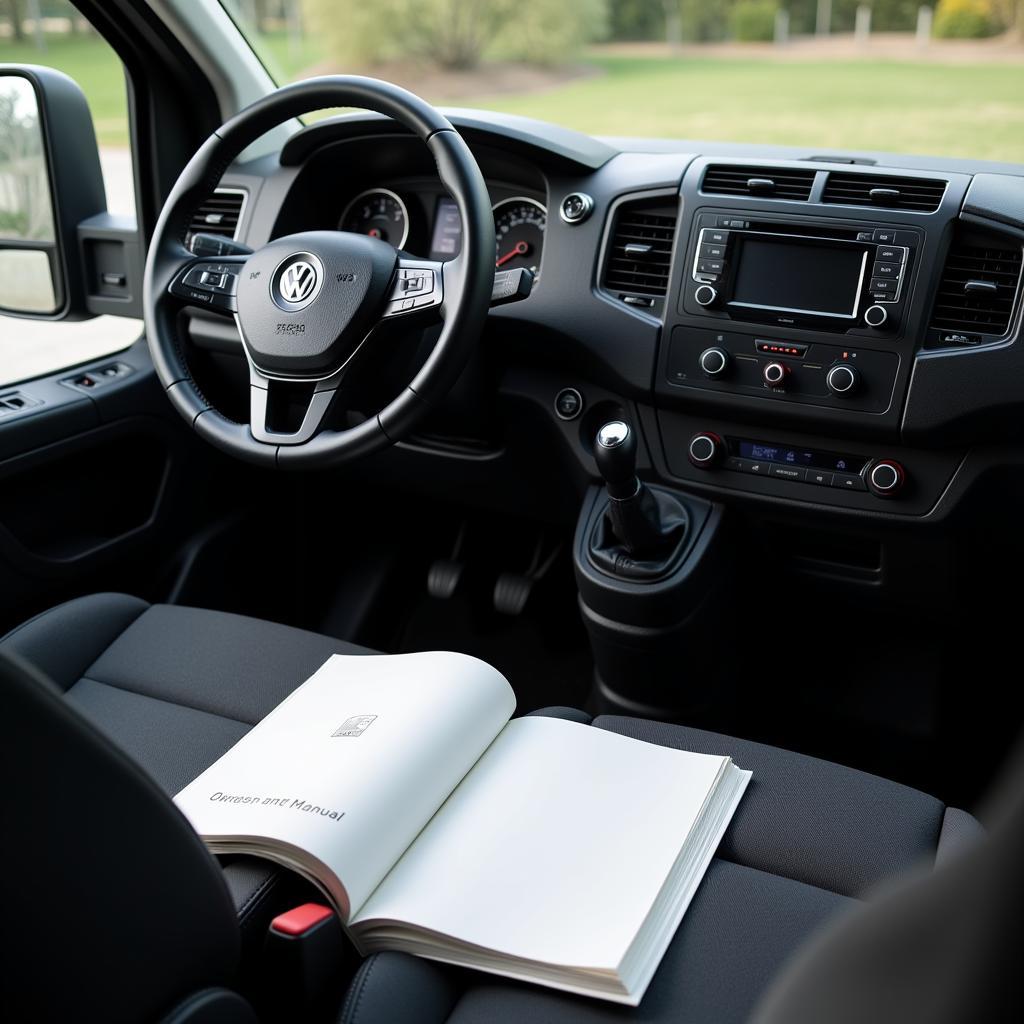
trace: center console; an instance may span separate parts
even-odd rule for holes
[[[963,184],[953,179],[932,181],[940,197],[933,211],[914,208],[921,179],[908,179],[904,195],[898,186],[866,193],[864,203],[824,202],[824,182],[831,171],[794,162],[767,164],[759,176],[751,168],[728,167],[727,187],[745,195],[708,195],[709,161],[698,159],[686,171],[655,387],[665,467],[671,477],[708,486],[708,491],[736,491],[785,500],[920,515],[933,506],[956,469],[957,455],[919,457],[901,447],[900,420],[919,340],[924,336],[940,252],[962,197]],[[794,178],[807,181],[805,199],[783,199],[778,192]]]

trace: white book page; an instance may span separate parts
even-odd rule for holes
[[[176,803],[211,848],[264,850],[244,839],[270,840],[309,854],[332,872],[344,891],[338,896],[336,884],[327,885],[344,912],[358,909],[507,722],[515,707],[515,696],[503,676],[486,663],[458,653],[432,652],[392,656],[334,656],[220,759],[175,797]]]
[[[656,899],[728,758],[673,750],[568,721],[535,717],[511,721],[354,919],[356,934],[391,921],[402,922],[509,956],[556,965],[616,971]]]

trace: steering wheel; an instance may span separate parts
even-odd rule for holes
[[[444,116],[414,94],[382,81],[352,76],[314,78],[279,89],[235,115],[208,138],[183,170],[161,211],[149,249],[144,280],[143,302],[146,332],[155,370],[173,405],[201,437],[227,453],[251,462],[280,467],[319,468],[370,453],[399,441],[454,384],[479,337],[490,304],[494,277],[495,234],[488,189],[468,146]],[[325,107],[359,107],[389,116],[427,143],[441,181],[456,201],[463,225],[460,255],[445,263],[411,258],[381,239],[337,231],[307,231],[280,237],[247,256],[196,257],[183,245],[190,215],[212,193],[227,166],[250,144],[278,123]],[[431,354],[404,390],[376,415],[346,429],[327,429],[326,417],[357,355],[387,333],[383,326],[398,319],[412,326],[443,324]],[[179,313],[189,305],[235,318],[250,372],[250,422],[242,424],[227,418],[207,401],[189,371],[179,333]]]

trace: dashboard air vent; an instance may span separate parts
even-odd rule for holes
[[[626,202],[617,209],[609,245],[603,283],[606,290],[622,293],[624,301],[629,302],[631,297],[662,297],[667,293],[672,252],[678,213],[677,201],[653,198]],[[652,305],[650,301],[634,301],[634,305]]]
[[[236,234],[245,197],[245,193],[239,190],[216,189],[212,195],[200,205],[189,221],[186,237],[186,246],[190,245],[192,235],[196,233],[214,234],[234,239]]]
[[[750,196],[799,201],[805,201],[809,199],[816,174],[815,170],[789,169],[749,166],[713,165],[706,168],[701,187],[704,193],[727,195]]]
[[[945,191],[947,183],[943,180],[879,176],[868,174],[833,172],[828,176],[821,202],[826,203],[910,210],[920,212],[932,212],[938,209]]]
[[[967,244],[954,240],[946,259],[932,314],[931,327],[945,334],[980,334],[1003,336],[1008,332],[1021,274],[1022,264],[1022,248],[1006,248]]]

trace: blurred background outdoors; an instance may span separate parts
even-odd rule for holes
[[[1024,162],[1024,0],[623,0],[222,0],[279,84],[319,73],[365,73],[397,82],[437,104],[491,109],[536,117],[593,134],[736,141],[880,150]],[[0,62],[51,64],[77,80],[89,99],[98,134],[111,211],[131,213],[134,207],[124,79],[120,61],[66,0],[0,0]],[[75,325],[32,324],[0,317],[0,383],[47,370],[54,362],[46,346],[78,345],[62,365],[126,345],[139,326],[106,318]],[[84,340],[69,343],[69,330]]]

